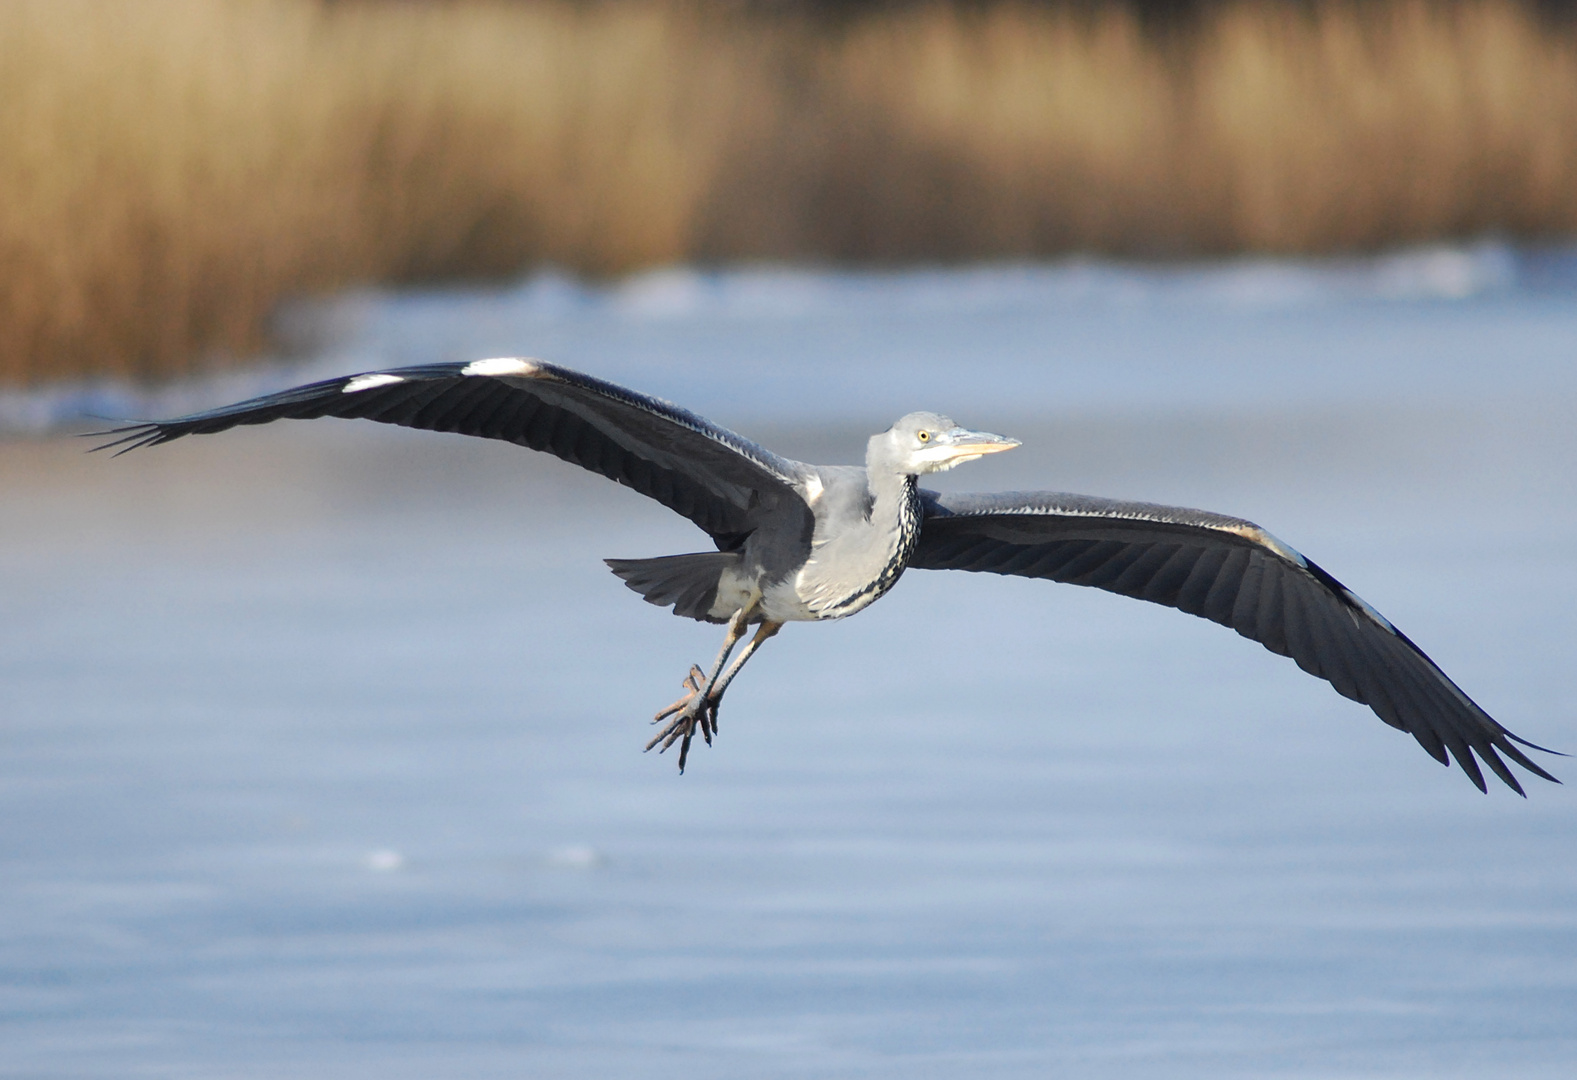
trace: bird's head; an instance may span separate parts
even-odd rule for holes
[[[949,418],[929,412],[916,412],[904,416],[887,431],[872,438],[868,460],[872,464],[879,458],[901,474],[916,475],[942,471],[989,454],[1007,450],[1020,445],[1018,440],[994,434],[968,430],[957,425]]]

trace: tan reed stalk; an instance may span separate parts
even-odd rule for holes
[[[1130,255],[1347,251],[1496,232],[1519,237],[1577,232],[1577,39],[1512,0],[1289,5],[1243,0],[1187,31],[1157,37],[1124,8],[927,7],[878,13],[836,26],[683,0],[615,3],[318,3],[302,0],[13,0],[0,6],[0,384],[97,375],[163,379],[257,350],[280,298],[365,284],[500,278],[546,263],[598,275],[688,259],[955,260],[1087,251]]]

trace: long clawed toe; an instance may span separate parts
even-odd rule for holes
[[[655,724],[674,714],[682,711],[686,706],[690,704],[705,678],[705,674],[698,665],[693,665],[682,683],[682,688],[689,691],[674,702],[658,711],[651,722]]]
[[[645,746],[646,751],[660,747],[659,752],[664,752],[676,742],[680,741],[679,768],[683,773],[697,725],[708,746],[717,732],[717,703],[701,692],[706,683],[706,675],[697,665],[693,665],[681,685],[688,693],[657,712],[651,723],[669,722]]]

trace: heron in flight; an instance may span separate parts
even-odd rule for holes
[[[126,450],[278,419],[353,418],[501,440],[544,451],[632,488],[692,521],[710,536],[716,551],[605,561],[630,589],[679,616],[726,625],[722,646],[709,668],[691,667],[678,700],[658,712],[649,749],[678,744],[681,773],[697,730],[710,746],[723,695],[750,657],[787,623],[837,619],[857,613],[886,594],[908,568],[989,572],[1089,586],[1179,609],[1224,625],[1293,661],[1412,737],[1442,765],[1454,760],[1480,790],[1486,790],[1480,760],[1519,795],[1524,790],[1501,755],[1537,776],[1555,781],[1520,748],[1542,749],[1503,728],[1452,682],[1423,652],[1372,607],[1300,553],[1249,521],[1204,511],[1054,492],[941,495],[918,486],[919,477],[1015,447],[1018,440],[960,427],[942,415],[915,411],[869,439],[864,466],[818,466],[786,459],[677,406],[562,367],[530,359],[503,358],[375,371],[322,381],[174,420],[124,426],[102,447]]]

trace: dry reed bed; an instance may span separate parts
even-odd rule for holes
[[[1508,0],[1289,7],[1245,0],[1188,31],[1157,39],[1120,7],[1086,15],[1010,5],[964,13],[941,7],[873,16],[836,28],[681,3],[368,5],[282,0],[14,0],[0,7],[0,383],[98,375],[166,377],[256,348],[280,297],[361,283],[499,277],[545,262],[597,274],[686,259],[959,259],[1089,250],[1133,254],[1348,250],[1478,233],[1551,234],[1577,230],[1577,40]]]

